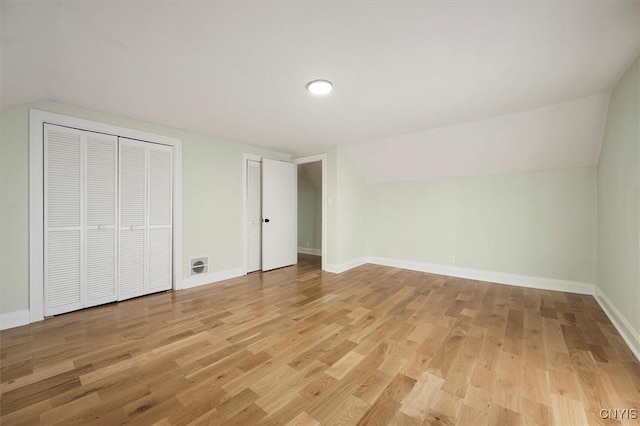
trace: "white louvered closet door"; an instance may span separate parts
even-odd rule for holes
[[[149,192],[148,221],[149,226],[148,249],[148,276],[149,292],[167,290],[172,287],[172,260],[172,184],[173,180],[172,171],[172,147],[154,144],[149,144],[148,162],[149,168],[148,177],[149,181],[148,188]]]
[[[86,296],[85,307],[116,301],[117,297],[117,196],[117,136],[84,132],[86,136],[86,183],[85,187],[86,199]]]
[[[120,264],[119,284],[120,288],[119,299],[122,300],[154,292],[171,289],[172,285],[171,274],[172,252],[172,148],[156,144],[120,138],[119,150],[120,188],[120,248],[119,252]]]
[[[82,134],[75,130],[45,124],[44,151],[44,224],[45,228],[44,255],[44,289],[45,315],[49,316],[83,308],[81,285],[82,267],[82,180],[83,163]]]
[[[145,230],[147,203],[147,152],[146,143],[120,138],[119,149],[120,209],[119,290],[119,301],[145,294],[146,282],[146,259],[145,246],[146,234]]]
[[[70,128],[46,124],[44,128],[44,204],[45,208],[44,277],[45,315],[50,316],[116,300],[116,195],[116,163],[117,137],[93,133]]]

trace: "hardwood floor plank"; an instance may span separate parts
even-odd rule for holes
[[[76,415],[76,414],[86,410],[88,408],[92,408],[101,404],[100,396],[94,392],[68,403],[49,410],[40,415],[40,423],[44,425],[51,425],[63,422],[65,420]]]
[[[320,423],[316,420],[303,411],[296,417],[286,424],[286,426],[320,426]]]
[[[533,425],[632,424],[628,419],[606,420],[599,415],[600,409],[640,409],[640,364],[592,296],[487,283],[368,264],[337,275],[320,271],[318,257],[304,255],[296,266],[250,275],[192,289],[157,294],[62,315],[41,322],[0,332],[0,420],[1,424],[132,425],[374,425]]]
[[[424,372],[406,397],[403,401],[400,410],[405,414],[421,422],[424,421],[430,409],[434,406],[440,395],[442,386],[445,381],[441,378],[425,372]]]

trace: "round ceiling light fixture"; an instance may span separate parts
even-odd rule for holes
[[[333,84],[328,80],[318,79],[319,80],[314,80],[306,84],[306,89],[311,93],[317,95],[325,95],[331,92],[333,88]]]

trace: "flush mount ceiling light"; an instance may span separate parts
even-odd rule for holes
[[[320,79],[318,80],[314,80],[306,84],[306,89],[311,93],[317,95],[325,95],[331,92],[333,88],[333,84],[329,81]]]

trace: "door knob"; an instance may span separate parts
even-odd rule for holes
[[[267,218],[268,219],[263,219],[264,222],[267,223],[271,221]]]

